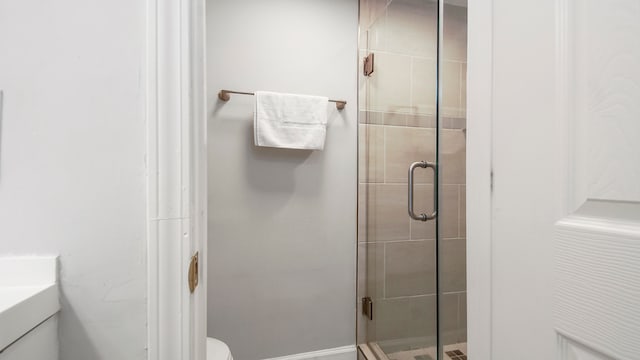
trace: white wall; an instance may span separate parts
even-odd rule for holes
[[[494,175],[492,252],[493,272],[492,284],[493,320],[492,359],[508,359],[517,353],[519,359],[553,359],[555,341],[552,316],[553,295],[553,225],[561,216],[556,205],[562,198],[560,191],[563,185],[556,166],[559,156],[556,146],[559,134],[555,117],[554,65],[555,59],[555,1],[522,1],[494,0],[493,67],[493,171]]]
[[[209,334],[226,342],[237,359],[254,360],[355,344],[355,275],[357,156],[357,0],[328,0],[300,1],[217,0],[208,2],[207,21],[209,115],[209,259],[208,310]],[[315,152],[262,148],[254,148],[252,127],[253,97],[236,95],[227,103],[218,102],[215,95],[222,88],[243,91],[265,90],[320,95],[349,101],[342,113],[329,104],[329,124],[325,151]]]
[[[0,254],[60,254],[62,309],[60,316],[61,360],[105,359],[146,359],[146,292],[145,239],[146,213],[144,81],[145,39],[145,1],[82,1],[66,0],[53,2],[29,0],[18,1],[0,0],[0,87],[4,92],[4,111],[0,127]]]
[[[561,166],[564,156],[561,145],[562,133],[555,109],[556,104],[555,81],[556,0],[511,1],[507,0],[470,2],[469,11],[470,50],[469,63],[469,174],[470,183],[468,204],[469,232],[469,357],[480,360],[504,360],[514,358],[527,360],[556,358],[553,315],[554,224],[561,216],[565,175]],[[489,170],[485,155],[490,153],[493,176],[490,216],[485,216],[483,205],[490,201],[482,196],[490,184],[483,178]],[[477,175],[484,179],[478,182],[471,179]],[[491,341],[481,342],[487,338],[490,330]]]

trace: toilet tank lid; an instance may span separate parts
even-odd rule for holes
[[[231,354],[228,346],[223,342],[219,340],[212,338],[207,338],[207,360],[232,360]]]

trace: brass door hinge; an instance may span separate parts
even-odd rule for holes
[[[198,269],[199,266],[198,261],[199,252],[196,252],[192,257],[190,263],[188,274],[188,279],[190,292],[193,293],[198,285],[199,272]]]
[[[371,76],[371,75],[374,71],[374,55],[375,54],[371,53],[369,55],[364,58],[363,65],[363,72],[364,76]]]
[[[373,320],[373,302],[371,298],[369,297],[363,297],[362,300],[362,314],[366,316],[371,320]]]

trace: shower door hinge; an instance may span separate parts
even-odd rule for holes
[[[363,297],[362,300],[362,314],[368,317],[370,319],[368,320],[373,320],[373,302],[371,298],[369,297]]]
[[[374,55],[375,54],[371,53],[369,55],[364,58],[363,65],[363,70],[364,76],[370,76],[374,71]]]
[[[194,292],[198,285],[199,271],[198,267],[199,267],[198,259],[199,253],[200,252],[196,252],[192,257],[190,263],[188,273],[188,281],[190,293],[194,293]]]

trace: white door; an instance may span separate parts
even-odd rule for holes
[[[560,359],[583,360],[608,359],[640,359],[640,0],[493,0],[469,3],[470,44],[469,63],[469,210],[469,355],[473,360],[530,359]],[[484,151],[477,138],[488,126],[491,130],[485,134],[489,141],[493,187],[487,208],[490,212],[490,231],[481,227],[484,216],[475,210],[483,208],[472,188],[475,178],[485,173],[472,173],[479,156],[474,151]],[[474,90],[482,87],[486,78],[491,98]],[[482,240],[482,230],[488,239],[484,248],[477,246]]]
[[[589,0],[563,0],[562,25],[566,38],[561,42],[559,72],[565,81],[558,85],[562,96],[561,115],[567,119],[569,139],[568,214],[556,224],[555,247],[556,298],[554,312],[560,359],[640,359],[640,0],[599,1]]]

